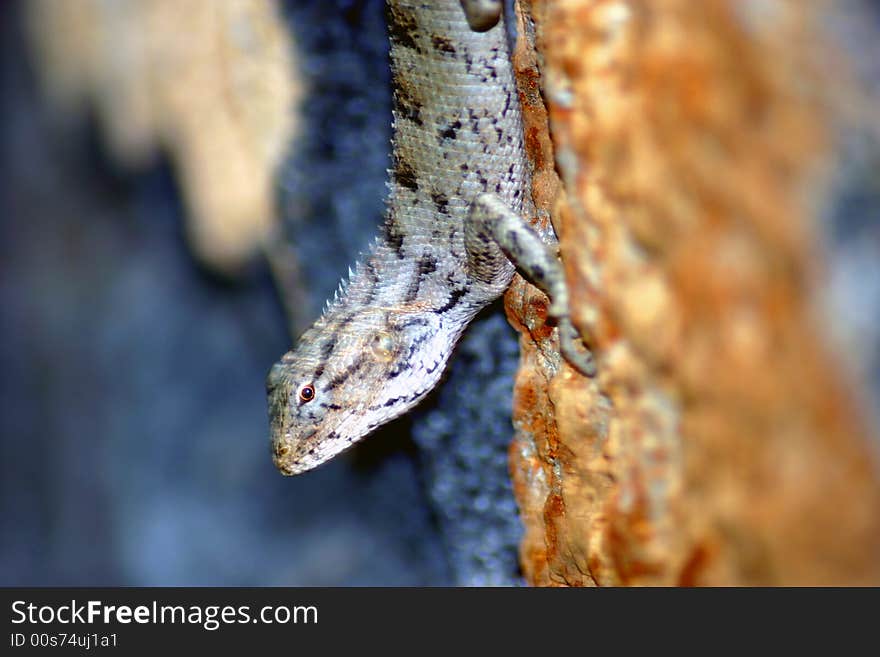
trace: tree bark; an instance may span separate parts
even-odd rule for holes
[[[880,487],[875,447],[858,383],[841,367],[816,316],[815,292],[822,275],[822,245],[816,228],[823,169],[830,157],[833,116],[819,90],[827,88],[815,63],[824,51],[812,24],[819,10],[782,2],[761,8],[731,1],[537,0],[524,3],[516,62],[535,172],[533,192],[539,219],[552,214],[570,286],[573,319],[598,358],[599,376],[589,381],[555,358],[542,295],[519,280],[506,296],[509,319],[523,334],[523,360],[515,391],[515,439],[510,452],[512,476],[526,529],[520,557],[528,582],[537,585],[775,585],[880,583]]]

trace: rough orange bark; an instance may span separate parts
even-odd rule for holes
[[[541,296],[520,282],[507,294],[508,315],[523,332],[524,358],[515,393],[516,437],[511,452],[511,470],[526,529],[521,556],[527,579],[533,584],[848,584],[880,582],[880,482],[874,445],[855,389],[827,347],[827,337],[815,318],[815,290],[822,273],[816,226],[818,173],[827,160],[832,116],[824,102],[821,77],[815,66],[820,40],[811,22],[819,16],[796,3],[559,0],[522,4],[535,25],[523,24],[516,58],[536,174],[534,196],[540,217],[552,213],[567,268],[575,322],[596,349],[600,375],[588,382],[554,359]],[[549,110],[550,139],[539,84]]]

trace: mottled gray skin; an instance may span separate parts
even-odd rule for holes
[[[389,201],[384,230],[320,318],[270,372],[267,381],[274,463],[284,475],[298,474],[322,464],[380,426],[418,404],[438,382],[458,338],[477,312],[507,289],[515,270],[510,258],[553,298],[551,314],[568,322],[564,286],[554,254],[520,218],[528,177],[523,149],[522,122],[503,23],[479,17],[479,10],[472,7],[468,17],[456,0],[425,3],[389,0],[388,13],[394,93],[394,139]]]

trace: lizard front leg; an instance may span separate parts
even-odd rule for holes
[[[520,215],[494,194],[484,193],[477,196],[470,208],[465,227],[465,242],[468,264],[468,274],[477,284],[491,286],[498,282],[498,273],[504,269],[508,260],[528,280],[547,295],[551,302],[547,312],[558,326],[561,354],[581,373],[590,377],[595,376],[596,368],[591,352],[585,346],[570,319],[568,292],[561,265],[554,251]]]

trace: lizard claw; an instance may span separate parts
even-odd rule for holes
[[[564,358],[577,370],[583,375],[591,378],[595,376],[597,372],[593,355],[583,342],[577,330],[566,315],[558,318],[557,324],[559,333],[560,351]]]

